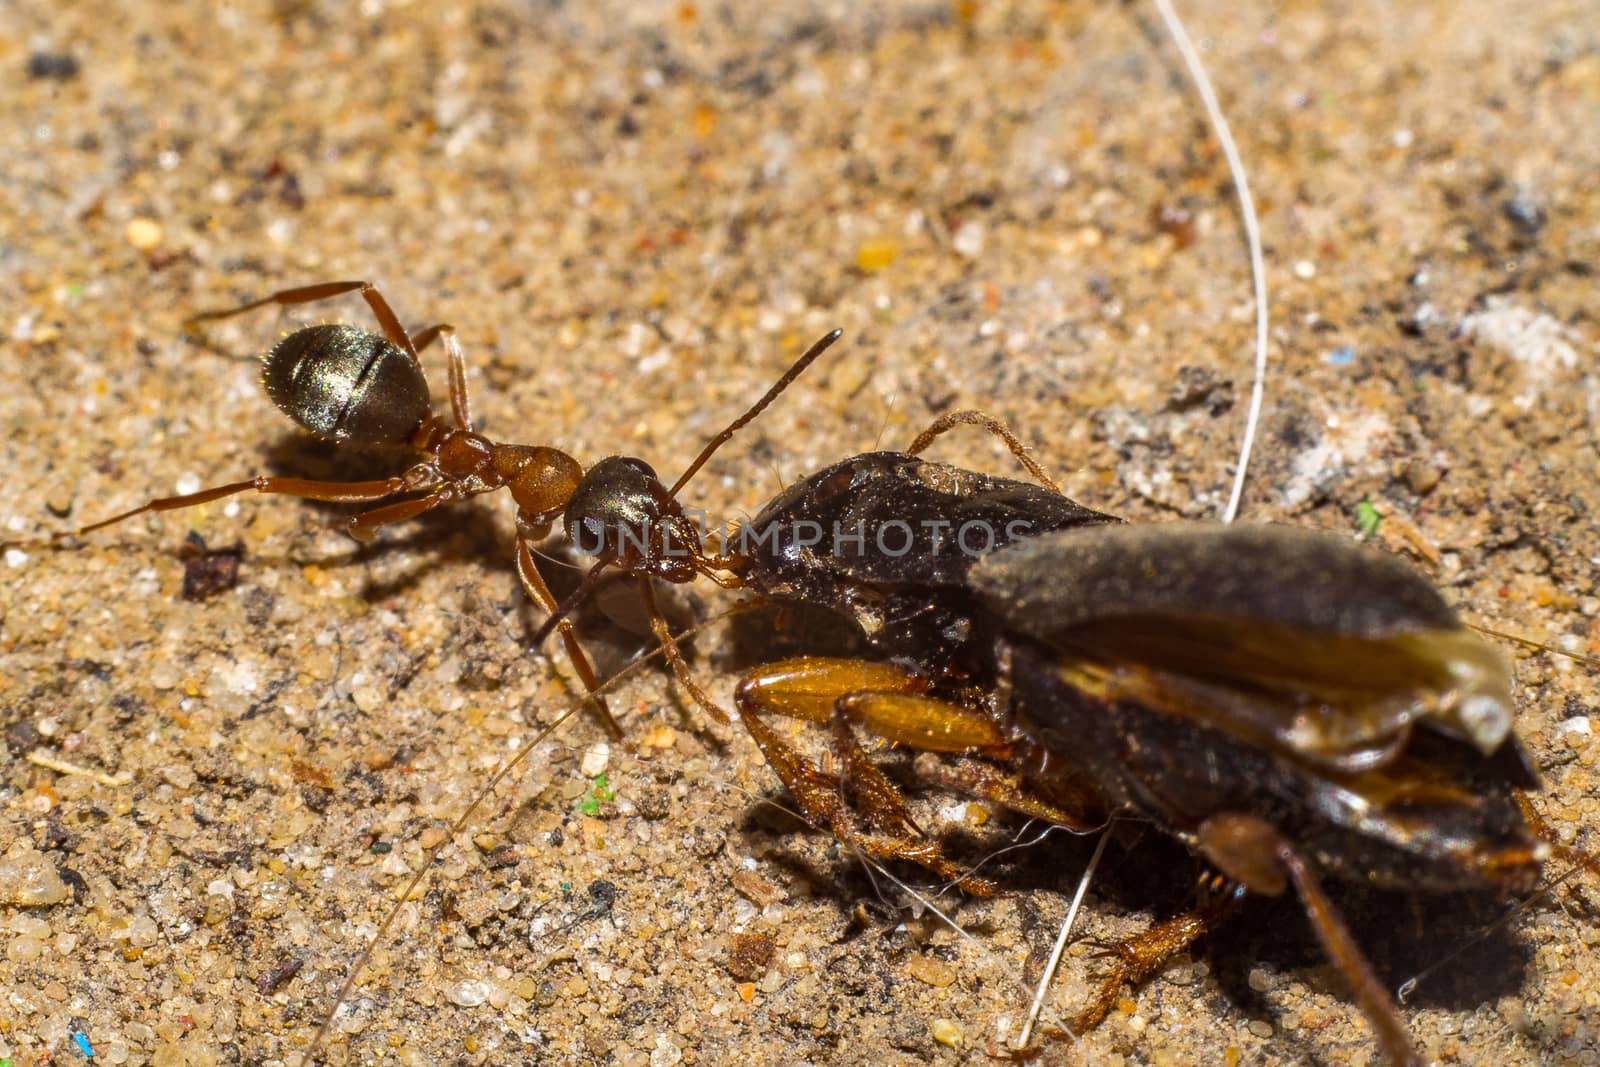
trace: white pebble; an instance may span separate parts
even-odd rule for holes
[[[453,1004],[463,1007],[478,1007],[489,999],[491,990],[489,983],[480,979],[467,979],[454,984],[447,991],[446,996]]]
[[[657,1037],[655,1049],[651,1051],[649,1059],[652,1067],[673,1067],[681,1061],[683,1057],[681,1049],[670,1041],[666,1035]]]
[[[596,777],[605,771],[608,765],[610,752],[610,745],[606,742],[599,742],[585,751],[580,764],[580,771],[585,778],[592,778]]]
[[[12,848],[6,855],[0,858],[0,903],[22,907],[45,906],[61,903],[68,898],[69,890],[52,863],[41,853],[25,843]]]
[[[968,222],[962,224],[954,233],[952,243],[957,253],[966,258],[975,258],[982,253],[985,243],[985,233],[982,225],[975,222]]]

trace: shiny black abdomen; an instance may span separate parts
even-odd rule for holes
[[[415,360],[385,337],[349,325],[327,324],[303,328],[286,336],[264,357],[262,379],[265,390],[276,405],[302,427],[327,439],[358,444],[406,444],[430,412],[430,397],[425,377]]]
[[[967,572],[982,556],[1002,546],[1056,529],[1121,521],[1082,506],[1043,486],[974,472],[900,453],[878,452],[851,457],[789,487],[738,532],[728,546],[746,558],[739,575],[749,587],[773,599],[824,607],[854,620],[877,649],[925,661],[965,643],[974,635],[972,599],[967,590]]]

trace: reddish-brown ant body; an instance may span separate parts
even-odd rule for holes
[[[316,324],[287,333],[262,359],[262,384],[269,398],[303,429],[344,446],[407,446],[424,457],[399,475],[371,481],[340,482],[263,475],[149,502],[51,538],[53,543],[108,527],[142,514],[184,509],[250,491],[330,502],[371,503],[406,496],[351,517],[344,528],[359,541],[372,541],[380,529],[470,497],[507,489],[516,505],[516,560],[519,579],[532,600],[550,613],[576,671],[613,737],[622,732],[601,694],[595,669],[536,566],[533,547],[561,521],[569,531],[610,528],[646,510],[660,519],[652,529],[675,545],[697,543],[664,489],[635,502],[624,487],[644,471],[656,478],[641,461],[615,456],[585,472],[576,459],[553,446],[501,443],[474,431],[462,351],[452,325],[440,324],[409,334],[379,289],[369,281],[339,281],[286,289],[232,308],[198,314],[189,320],[190,326],[231,317],[269,305],[292,306],[358,292],[376,316],[382,335],[347,324]],[[632,570],[642,569],[679,583],[703,574],[717,579],[722,562],[698,552],[686,558],[672,557],[665,541],[605,558]],[[449,360],[449,418],[435,412],[419,352],[441,339]],[[770,391],[705,450],[694,469],[763,408],[839,335],[836,330],[808,351]]]

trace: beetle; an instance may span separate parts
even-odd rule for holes
[[[1149,979],[1173,956],[1236,913],[1244,898],[1295,891],[1329,959],[1344,977],[1392,1063],[1420,1063],[1396,1008],[1321,886],[1323,877],[1436,893],[1471,889],[1526,894],[1552,854],[1595,867],[1593,859],[1549,841],[1523,796],[1539,787],[1538,773],[1512,727],[1511,668],[1494,647],[1462,623],[1429,581],[1396,558],[1331,535],[1286,527],[1123,523],[1044,487],[882,451],[846,459],[792,485],[720,549],[737,584],[775,602],[822,607],[854,623],[878,658],[798,656],[761,667],[739,681],[734,701],[744,724],[808,820],[874,857],[910,860],[983,895],[999,887],[965,872],[911,820],[899,788],[865,755],[855,731],[947,757],[930,780],[1085,833],[1116,817],[1139,818],[1174,836],[1217,873],[1196,908],[1112,947],[1110,969],[1076,1025],[1080,1031],[1101,1021],[1124,985]],[[620,544],[661,545],[649,503],[673,500],[637,460],[604,557],[621,561]],[[800,756],[767,721],[776,715],[829,724],[839,770],[825,770]],[[671,575],[647,550],[625,565],[640,574]]]

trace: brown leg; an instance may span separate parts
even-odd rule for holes
[[[464,359],[454,326],[445,322],[425,328],[411,336],[417,353],[423,351],[436,339],[443,338],[449,362],[449,392],[452,410],[457,428],[468,431],[473,429],[467,388]]]
[[[1208,900],[1196,909],[1154,926],[1136,937],[1108,945],[1101,954],[1112,961],[1111,966],[1088,1005],[1073,1022],[1073,1029],[1081,1034],[1098,1025],[1111,1010],[1124,986],[1140,984],[1156,974],[1174,957],[1203,935],[1221,926],[1233,913],[1239,894],[1231,891]]]
[[[1032,457],[1028,449],[1004,422],[983,412],[974,410],[959,410],[940,416],[921,433],[907,449],[908,454],[918,455],[937,438],[958,425],[978,425],[1002,440],[1017,459],[1038,482],[1057,493],[1061,493],[1061,488]]]
[[[443,334],[454,332],[454,327],[447,323],[439,323],[418,330],[408,331],[414,346],[419,354],[425,350]]]
[[[1044,795],[1039,784],[1029,781],[1019,774],[1002,771],[997,765],[968,758],[959,758],[950,762],[939,762],[922,774],[934,784],[1001,805],[1015,812],[1063,827],[1075,834],[1090,833],[1104,826],[1106,818],[1088,791],[1074,796]]]
[[[267,476],[261,476],[247,480],[214,487],[189,494],[154,499],[140,506],[99,521],[50,537],[52,543],[98,530],[146,513],[176,510],[197,506],[230,496],[250,491],[334,502],[362,502],[378,500],[408,489],[406,479],[399,477],[369,482],[330,482]]]
[[[1392,998],[1373,970],[1300,854],[1269,824],[1253,816],[1227,814],[1211,817],[1198,830],[1202,851],[1228,876],[1252,891],[1274,896],[1293,883],[1310,922],[1329,959],[1345,978],[1391,1064],[1409,1067],[1422,1064]]]
[[[1531,833],[1550,848],[1550,854],[1564,861],[1586,869],[1591,873],[1600,875],[1600,857],[1580,849],[1562,844],[1525,794],[1519,791],[1515,795]]]
[[[406,521],[454,499],[447,491],[440,491],[421,497],[401,501],[355,515],[347,521],[346,529],[350,536],[356,540],[365,543],[373,541],[381,527]]]
[[[659,608],[651,578],[641,574],[639,581],[641,596],[654,634],[679,685],[688,692],[693,700],[717,722],[724,723],[730,721],[727,713],[711,699],[693,678],[683,657],[680,648]]]
[[[352,292],[359,292],[372,310],[385,336],[416,360],[417,347],[382,294],[373,283],[361,280],[323,283],[283,290],[233,308],[198,313],[186,321],[186,328],[191,328],[203,322],[226,319],[271,304],[286,306],[315,302]]]
[[[594,703],[605,727],[614,738],[621,738],[624,732],[613,716],[603,695],[597,692],[600,684],[592,664],[578,639],[571,620],[563,618],[557,626],[570,660]],[[546,611],[555,612],[559,606],[537,569],[526,539],[520,535],[517,539],[517,569],[522,585],[530,597]]]
[[[929,700],[917,693],[921,681],[895,665],[869,661],[807,657],[780,662],[740,681],[735,702],[744,724],[809,821],[834,833],[843,842],[879,858],[909,860],[961,885],[974,895],[988,895],[998,888],[988,880],[969,876],[917,827],[906,808],[902,794],[862,752],[853,735],[853,726],[865,722],[911,743],[941,736],[932,723],[912,720],[942,714],[951,726],[950,734],[979,735],[978,714],[971,709]],[[843,765],[843,775],[826,774],[796,752],[764,720],[770,714],[833,723],[834,747]],[[989,735],[998,742],[998,732],[988,723]],[[914,705],[916,715],[902,714]]]

